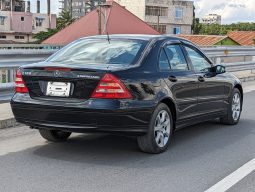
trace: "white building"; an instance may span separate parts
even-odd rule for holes
[[[193,1],[171,0],[136,0],[138,1],[130,0],[116,0],[116,2],[123,6],[128,10],[147,23],[163,34],[191,34],[193,30],[191,30],[193,19]]]
[[[214,14],[210,14],[205,16],[201,19],[202,22],[200,23],[207,24],[220,24],[221,26],[221,15]]]

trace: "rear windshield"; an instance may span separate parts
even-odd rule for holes
[[[128,65],[135,64],[139,59],[147,43],[146,41],[138,40],[118,40],[116,39],[108,41],[107,39],[83,39],[85,40],[80,40],[69,45],[61,50],[51,57],[48,61],[53,62],[58,62],[72,64],[70,63],[79,64],[124,64]]]

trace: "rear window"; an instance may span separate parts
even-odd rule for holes
[[[78,64],[123,64],[128,65],[135,64],[139,59],[147,43],[146,41],[138,40],[116,40],[116,39],[108,41],[107,39],[83,39],[85,40],[80,40],[69,45],[61,50],[47,61],[54,62],[59,62],[71,64],[71,63]]]

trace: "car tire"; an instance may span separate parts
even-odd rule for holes
[[[137,139],[140,150],[146,153],[156,154],[164,152],[168,147],[173,133],[173,120],[171,112],[167,105],[160,103],[154,111],[151,118],[149,126],[149,129],[146,135],[140,136]]]
[[[65,132],[56,130],[52,130],[40,129],[39,132],[42,137],[48,141],[53,142],[61,142],[65,141],[70,137],[71,133],[72,132]]]
[[[237,88],[234,88],[234,89],[231,95],[227,111],[227,115],[224,117],[219,119],[222,124],[231,125],[235,125],[239,123],[240,118],[242,110],[242,96],[240,92]]]

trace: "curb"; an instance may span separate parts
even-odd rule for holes
[[[0,129],[2,129],[14,127],[18,125],[18,124],[15,119],[16,118],[9,118],[11,119],[0,120]]]
[[[243,82],[255,81],[255,76],[250,76],[252,77],[246,77],[238,78]]]

